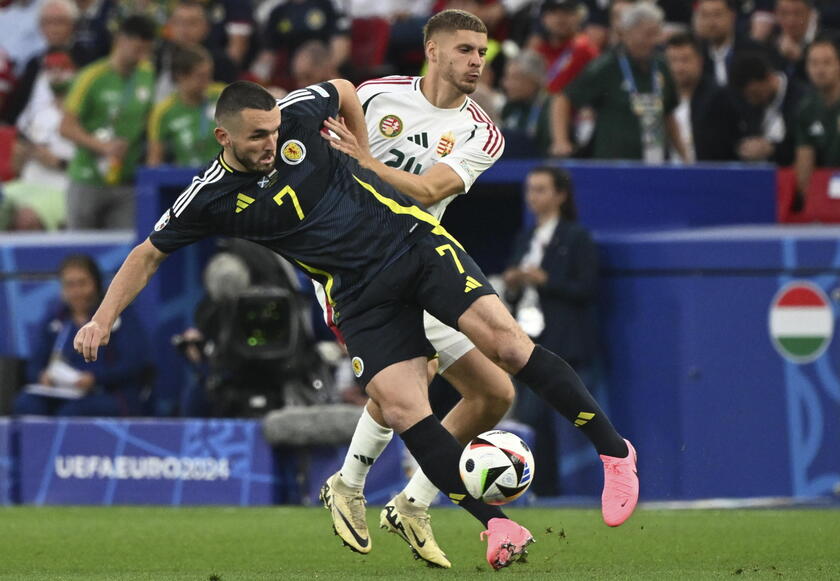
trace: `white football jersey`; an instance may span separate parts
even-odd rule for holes
[[[391,76],[368,81],[358,86],[357,92],[365,113],[371,152],[375,158],[392,167],[420,175],[438,163],[445,163],[459,175],[464,185],[463,193],[468,191],[476,179],[502,155],[504,148],[504,139],[501,132],[486,113],[469,96],[459,108],[441,109],[431,104],[420,91],[421,77]],[[446,208],[456,196],[450,196],[428,208],[429,212],[440,220]]]

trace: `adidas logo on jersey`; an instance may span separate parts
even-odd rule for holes
[[[428,147],[428,135],[425,131],[408,137],[407,139],[412,142],[420,146],[424,147]]]
[[[255,198],[246,195],[240,192],[237,196],[236,208],[235,212],[239,213],[243,211],[249,207],[255,200]]]
[[[473,290],[482,286],[482,284],[472,277],[468,275],[466,278],[466,286],[464,292],[467,293]]]

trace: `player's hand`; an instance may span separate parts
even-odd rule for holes
[[[343,119],[336,119],[329,117],[324,122],[324,127],[335,135],[331,135],[327,132],[321,132],[321,136],[325,139],[329,141],[332,147],[352,157],[364,165],[364,163],[371,154],[363,149],[356,138],[346,125]]]
[[[95,321],[90,321],[79,329],[74,339],[74,349],[83,356],[86,362],[96,361],[98,353],[98,348],[108,344],[110,336],[110,329],[104,329],[100,324]]]
[[[76,381],[75,386],[81,390],[86,393],[90,391],[94,387],[96,382],[95,377],[92,373],[88,372],[82,372],[78,380]]]

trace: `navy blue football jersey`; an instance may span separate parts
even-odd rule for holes
[[[162,217],[149,237],[152,244],[162,252],[169,253],[205,237],[219,235],[246,239],[262,245],[282,255],[323,285],[333,306],[338,307],[357,293],[380,272],[408,250],[417,239],[431,231],[444,232],[436,220],[414,201],[379,179],[373,172],[362,169],[354,159],[332,148],[320,134],[325,118],[337,116],[339,99],[335,86],[328,82],[292,92],[279,103],[281,118],[275,166],[270,174],[238,172],[230,167],[220,154],[180,195]]]

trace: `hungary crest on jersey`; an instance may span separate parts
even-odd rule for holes
[[[452,152],[455,144],[455,138],[454,134],[450,131],[441,136],[436,148],[436,152],[439,157],[444,157]]]
[[[382,135],[388,138],[396,137],[403,131],[403,124],[400,118],[390,113],[382,118],[379,123],[379,130]]]

